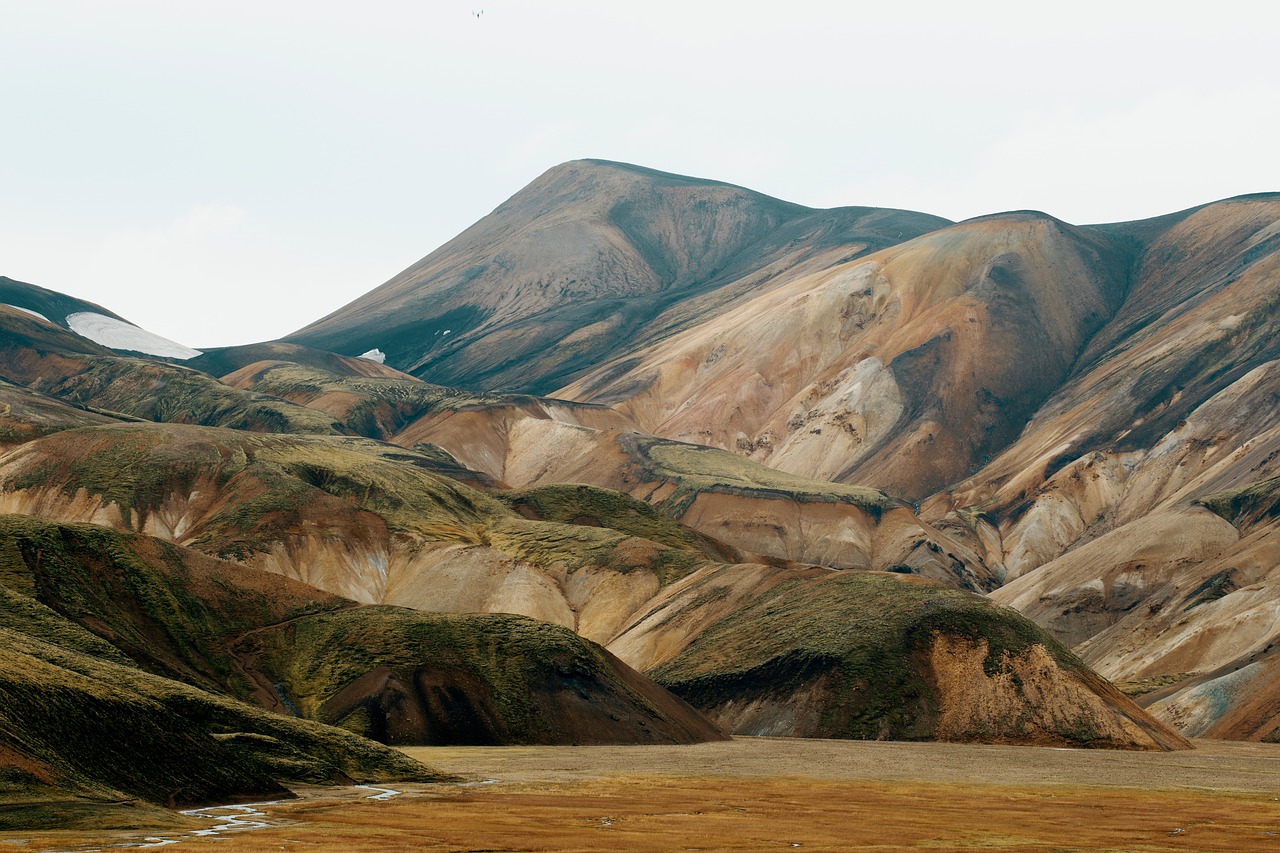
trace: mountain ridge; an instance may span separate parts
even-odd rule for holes
[[[355,354],[378,345],[400,369],[442,384],[458,384],[459,369],[472,371],[471,387],[545,393],[556,385],[555,376],[579,370],[601,347],[642,333],[645,325],[676,308],[666,322],[679,324],[679,305],[692,299],[724,300],[733,296],[735,258],[751,244],[771,240],[764,253],[794,261],[822,242],[857,253],[866,250],[868,240],[893,242],[885,234],[917,233],[947,221],[923,214],[853,207],[817,212],[735,186],[602,161],[575,161],[552,168],[468,230],[358,301],[282,339]],[[425,287],[435,294],[438,306],[433,317],[413,321],[418,339],[433,339],[429,353],[415,350],[398,336],[412,332],[400,312],[422,309],[412,291]],[[382,336],[360,333],[338,345],[361,315],[378,324]],[[505,361],[477,353],[488,339],[508,349]],[[529,364],[552,342],[566,352],[543,364]],[[486,282],[496,297],[477,303],[465,293]],[[521,248],[493,250],[511,240]],[[526,359],[516,368],[510,363],[517,355]],[[827,233],[843,227],[850,234]],[[516,296],[528,304],[516,308]],[[745,267],[758,270],[758,260]]]

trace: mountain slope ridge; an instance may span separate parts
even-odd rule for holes
[[[562,377],[585,370],[605,350],[645,334],[649,325],[680,327],[683,304],[700,299],[713,305],[735,298],[770,278],[742,279],[767,272],[768,263],[790,267],[812,255],[846,255],[946,224],[945,220],[909,212],[853,208],[819,212],[733,186],[602,161],[574,161],[551,169],[467,231],[371,293],[283,339],[353,354],[377,346],[389,355],[389,363],[440,384],[544,393],[563,383]]]

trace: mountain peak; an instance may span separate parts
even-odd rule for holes
[[[948,220],[917,213],[869,208],[811,209],[729,184],[605,160],[572,160],[549,169],[471,228],[366,296],[284,339],[352,355],[376,348],[387,354],[387,364],[433,382],[546,393],[566,384],[620,347],[633,348],[687,326],[695,317],[808,267],[847,260],[950,224]],[[762,269],[777,269],[782,276],[761,276]]]

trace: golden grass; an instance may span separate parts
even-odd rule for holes
[[[1034,787],[900,782],[838,781],[795,778],[749,779],[677,776],[615,776],[600,780],[446,788],[412,793],[386,802],[323,799],[264,807],[273,820],[291,823],[269,829],[224,834],[215,839],[183,838],[181,847],[208,847],[228,853],[283,849],[318,851],[593,851],[744,850],[1009,851],[1055,853],[1070,851],[1238,851],[1271,849],[1280,844],[1280,801],[1261,793],[1138,790],[1094,787]],[[12,845],[12,849],[45,849],[55,838],[47,836]],[[84,837],[60,832],[55,840],[63,847],[85,841]]]

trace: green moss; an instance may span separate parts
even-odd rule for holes
[[[1280,476],[1250,483],[1241,487],[1210,494],[1197,499],[1195,503],[1208,509],[1243,530],[1254,524],[1280,516]]]
[[[555,484],[539,487],[495,493],[498,499],[522,514],[532,518],[566,524],[604,527],[707,558],[722,560],[727,556],[725,546],[680,524],[653,506],[623,493],[581,484]]]
[[[27,779],[10,778],[6,799],[73,795],[119,800],[137,797],[165,805],[222,802],[248,796],[278,796],[284,793],[278,781],[331,782],[349,779],[434,778],[432,773],[401,754],[333,728],[277,716],[188,686],[0,628],[0,731],[44,784],[36,787]],[[266,744],[284,744],[290,752],[289,762],[279,760],[280,747]],[[218,738],[239,733],[255,736],[248,739]]]
[[[643,571],[655,573],[660,585],[666,585],[707,565],[707,558],[700,554],[628,536],[613,529],[531,520],[518,517],[494,518],[487,527],[485,544],[504,554],[541,566],[560,565],[572,573],[587,568],[625,573]]]
[[[972,533],[976,535],[979,531],[979,525],[984,522],[992,526],[996,526],[994,520],[990,515],[978,508],[969,507],[957,509],[956,514],[968,529]]]
[[[104,503],[117,505],[126,524],[132,524],[134,513],[146,514],[157,509],[171,493],[189,493],[195,482],[213,472],[216,479],[224,480],[236,469],[235,460],[228,459],[211,444],[174,442],[171,435],[160,429],[128,425],[114,425],[64,431],[45,438],[39,446],[42,451],[38,463],[25,466],[3,484],[5,491],[18,491],[54,483],[67,495],[75,495],[81,488],[90,495],[100,496]]]
[[[283,592],[271,598],[245,584],[234,584],[222,576],[211,584],[206,577],[199,590],[182,548],[92,525],[59,524],[22,516],[0,516],[0,542],[8,544],[7,560],[16,562],[11,575],[26,576],[35,601],[11,594],[4,624],[103,659],[132,660],[149,671],[219,691],[231,690],[232,661],[225,645],[228,637],[302,613],[344,606],[343,600],[318,592],[306,600]],[[145,541],[153,556],[142,557],[136,547]],[[46,633],[54,628],[72,632],[53,636]],[[65,620],[92,628],[92,635]],[[93,644],[87,644],[82,635],[93,637]]]
[[[984,667],[990,675],[1002,669],[1008,657],[1040,644],[1072,671],[1083,670],[1078,660],[1030,621],[966,592],[888,574],[841,571],[825,577],[786,581],[702,632],[684,652],[649,675],[699,707],[712,707],[735,696],[786,696],[822,680],[829,697],[822,709],[821,731],[827,736],[859,738],[909,738],[930,736],[937,711],[937,696],[919,662],[937,636],[955,637],[989,645]]]
[[[375,670],[393,673],[409,686],[425,672],[430,684],[464,686],[466,710],[454,723],[463,727],[478,742],[554,742],[556,722],[542,717],[533,697],[538,688],[553,680],[611,681],[610,668],[601,650],[567,629],[523,617],[502,614],[482,615],[431,614],[402,608],[371,606],[348,611],[317,615],[254,638],[261,646],[259,665],[282,685],[305,718],[325,719],[328,704],[342,690]],[[385,736],[365,705],[343,711],[331,721],[367,736]]]
[[[349,604],[316,591],[309,598],[276,577],[269,582],[273,595],[266,596],[251,573],[238,582],[209,571],[218,565],[167,544],[90,525],[59,524],[22,516],[0,516],[0,559],[6,584],[0,587],[0,733],[19,772],[0,773],[0,792],[7,801],[29,804],[0,814],[0,826],[23,829],[31,821],[64,821],[68,826],[97,813],[109,821],[131,814],[61,807],[71,797],[119,802],[136,797],[166,805],[233,800],[249,796],[280,796],[282,781],[315,783],[437,778],[400,753],[317,723],[281,717],[164,676],[172,676],[217,690],[233,683],[229,643],[255,629]],[[193,558],[207,564],[198,570],[187,565]]]
[[[773,469],[726,451],[643,436],[627,436],[626,440],[643,470],[640,475],[645,479],[675,483],[677,489],[663,504],[663,508],[674,517],[681,517],[700,491],[779,498],[812,503],[841,503],[856,506],[876,516],[897,503],[877,489],[813,480]]]
[[[1149,676],[1131,681],[1115,682],[1115,686],[1123,693],[1131,697],[1136,697],[1145,695],[1196,677],[1200,673],[1190,672]]]
[[[260,372],[253,380],[254,391],[298,401],[305,405],[330,394],[350,395],[359,398],[341,417],[345,427],[355,434],[372,438],[387,439],[411,422],[434,411],[455,410],[471,405],[499,402],[504,398],[494,395],[472,393],[409,379],[344,376],[318,367],[289,362],[279,362]]]
[[[320,412],[270,396],[238,390],[193,369],[144,359],[115,356],[81,356],[82,368],[41,390],[72,403],[122,413],[149,421],[214,426],[262,432],[308,434],[333,434],[342,431],[332,418]]]
[[[1215,573],[1205,580],[1185,598],[1185,610],[1190,610],[1202,605],[1225,597],[1238,588],[1233,578],[1233,570],[1224,570]]]
[[[55,399],[0,379],[0,445],[15,445],[65,429],[109,423],[111,419],[63,403]]]

